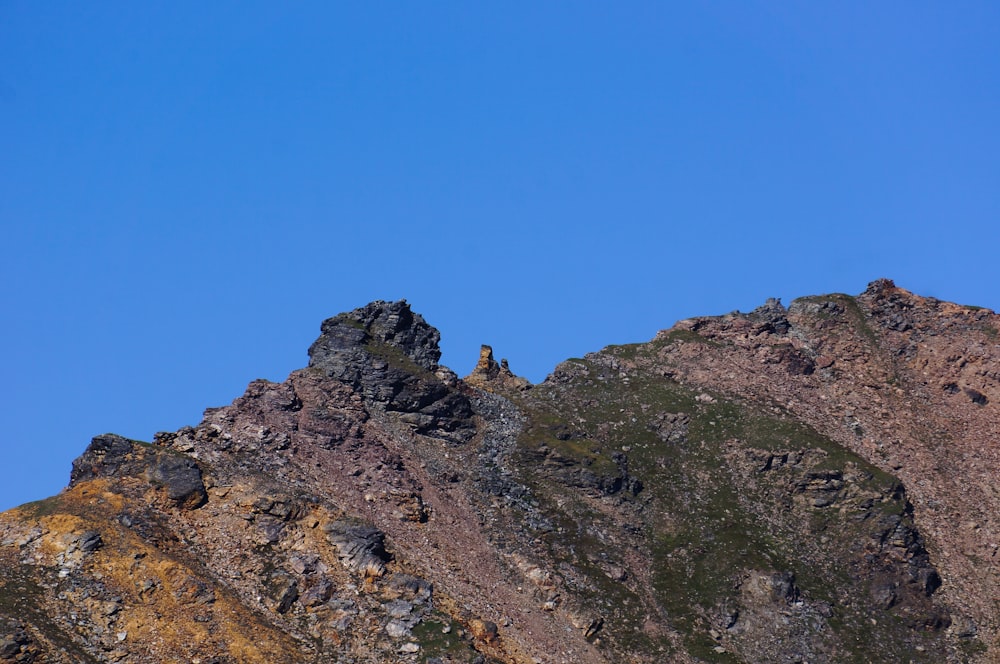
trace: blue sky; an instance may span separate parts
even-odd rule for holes
[[[278,381],[300,366],[323,318],[377,299],[405,298],[442,332],[443,362],[463,375],[473,368],[480,343],[490,343],[514,370],[538,382],[561,360],[616,343],[646,340],[683,317],[752,309],[769,297],[859,291],[882,275],[918,293],[998,309],[997,225],[1000,209],[1000,6],[995,3],[630,2],[617,3],[35,2],[0,1],[0,276],[3,407],[0,411],[0,509],[58,492],[91,436],[110,431],[137,438],[199,422],[203,408],[227,404],[258,376]]]

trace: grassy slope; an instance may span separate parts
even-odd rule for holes
[[[582,572],[587,580],[573,588],[584,601],[609,613],[604,638],[610,648],[649,653],[670,652],[677,642],[647,627],[651,615],[681,634],[682,649],[704,661],[749,661],[755,644],[744,644],[746,659],[723,650],[709,630],[725,631],[725,607],[740,606],[739,586],[750,572],[790,572],[809,607],[828,607],[826,619],[809,614],[786,637],[804,639],[841,661],[941,661],[944,647],[938,633],[917,632],[906,625],[905,614],[873,608],[871,580],[860,562],[883,517],[905,518],[907,507],[896,480],[818,433],[778,413],[767,413],[714,395],[713,402],[655,372],[657,344],[611,347],[598,355],[564,364],[566,379],[542,384],[519,399],[530,421],[518,444],[526,456],[543,445],[599,475],[616,472],[611,454],[627,449],[629,472],[642,480],[645,489],[637,495],[595,496],[593,491],[568,492],[543,465],[529,465],[525,480],[543,503],[557,514],[558,529],[546,535],[552,559]],[[649,568],[634,573],[651,584],[614,583],[594,562],[621,558],[622,541],[639,549]],[[805,473],[846,477],[847,483],[834,504],[817,508],[801,488]],[[681,413],[687,415],[687,437],[670,443],[656,433],[658,417]],[[771,452],[801,460],[797,466],[756,473],[751,465]],[[610,546],[597,535],[618,529],[628,521],[646,537],[620,538]],[[728,650],[741,649],[740,639],[735,635]]]

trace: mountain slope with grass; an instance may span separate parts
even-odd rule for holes
[[[307,366],[280,383],[256,381],[229,406],[208,410],[200,424],[138,442],[111,434],[96,436],[73,466],[69,487],[57,496],[0,514],[0,661],[23,662],[782,662],[985,662],[998,660],[997,492],[995,486],[1000,394],[1000,317],[990,311],[919,297],[880,279],[857,297],[838,294],[767,303],[753,312],[681,321],[647,343],[613,347],[561,363],[543,383],[531,385],[485,347],[474,373],[462,380],[440,363],[439,333],[404,302],[376,302],[324,321]]]

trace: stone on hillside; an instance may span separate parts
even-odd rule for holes
[[[146,472],[147,479],[154,485],[162,486],[166,491],[168,498],[179,506],[189,509],[197,508],[206,502],[207,495],[199,466],[191,459],[167,452],[161,452],[156,455],[155,459]]]
[[[475,639],[490,644],[496,643],[499,636],[497,625],[492,621],[477,619],[471,619],[468,625],[469,631]]]
[[[200,467],[194,460],[180,453],[152,447],[114,434],[104,434],[93,438],[85,452],[73,462],[70,481],[71,488],[82,482],[100,478],[110,478],[132,476],[143,477],[152,484],[165,489],[168,499],[179,506],[188,509],[197,508],[206,502],[207,496]]]
[[[433,592],[433,585],[429,582],[421,578],[401,573],[397,573],[392,576],[388,585],[390,590],[402,597],[406,597],[415,602],[426,602],[431,599]]]
[[[136,459],[134,442],[116,434],[110,433],[94,437],[84,453],[73,462],[70,480],[71,487],[81,482],[102,477],[108,477],[123,474],[134,474],[140,466]]]
[[[482,345],[479,360],[476,367],[464,380],[467,384],[489,391],[498,389],[522,391],[530,388],[531,384],[527,379],[514,375],[510,369],[506,358],[497,363],[494,357],[492,348],[488,345]]]
[[[385,572],[385,565],[391,558],[384,548],[386,535],[374,527],[342,521],[336,521],[325,525],[323,529],[327,532],[331,541],[338,549],[338,555],[342,564],[348,569],[364,576],[373,577],[382,576]]]
[[[768,333],[780,335],[785,335],[789,330],[791,326],[787,317],[787,310],[778,298],[769,298],[763,305],[754,310],[748,315],[749,319],[757,324],[756,331],[758,334],[763,333]]]

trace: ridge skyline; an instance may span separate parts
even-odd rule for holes
[[[493,348],[498,360],[505,359],[512,363],[511,369],[516,376],[524,377],[534,384],[540,383],[564,360],[600,350],[608,346],[647,342],[654,338],[660,331],[668,329],[679,322],[691,318],[719,316],[742,311],[738,308],[732,308],[713,314],[695,314],[678,318],[669,325],[657,328],[645,339],[634,339],[630,341],[609,341],[594,347],[579,349],[576,354],[564,354],[551,361],[545,373],[522,371],[519,357],[511,359],[502,348],[487,340],[476,342],[466,335],[465,346],[475,345],[475,353],[463,353],[463,357],[453,366],[449,361],[449,341],[448,329],[442,334],[441,347],[442,351],[441,364],[461,376],[468,375],[473,369],[479,357],[479,346],[487,345]],[[198,407],[195,413],[188,415],[186,420],[174,417],[172,421],[165,424],[170,418],[166,415],[160,416],[154,413],[146,419],[142,430],[136,430],[136,426],[116,428],[112,422],[107,426],[83,433],[81,441],[102,433],[113,433],[140,440],[151,440],[156,431],[167,430],[196,423],[205,409],[223,405],[240,393],[243,387],[235,388],[227,395],[220,394],[217,400]],[[0,511],[51,495],[61,489],[65,484],[70,463],[79,453],[72,441],[66,439],[58,445],[65,451],[59,463],[67,469],[63,472],[55,470],[56,464],[51,464],[48,472],[52,477],[45,488],[41,485],[29,492],[19,489],[12,490],[6,487],[0,487]],[[304,367],[304,362],[288,368],[283,375],[264,376],[250,368],[243,368],[243,375],[253,375],[243,385],[260,377],[280,382],[292,371]],[[771,296],[745,310],[750,312],[767,301]],[[526,362],[527,366],[539,366],[538,362]],[[790,301],[811,295],[800,294]],[[404,296],[397,301],[410,302]],[[391,300],[371,300],[375,302]],[[993,311],[992,307],[982,307]],[[970,304],[979,307],[984,305]]]

